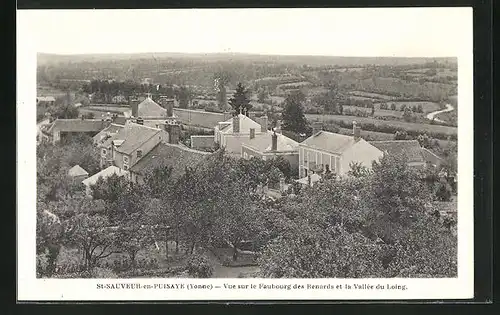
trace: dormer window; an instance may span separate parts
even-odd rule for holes
[[[137,158],[141,158],[142,156],[142,152],[143,154],[142,150],[137,150]]]

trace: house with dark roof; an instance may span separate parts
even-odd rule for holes
[[[332,173],[341,176],[346,175],[350,169],[350,163],[358,163],[367,168],[371,169],[373,161],[377,161],[383,156],[383,152],[379,149],[360,137],[361,128],[353,121],[353,135],[351,136],[333,133],[321,130],[316,132],[308,138],[299,144],[299,174],[300,178],[307,177],[313,173],[316,174]]]
[[[48,129],[44,131],[52,142],[56,143],[60,141],[69,136],[79,134],[86,134],[92,137],[94,136],[111,123],[108,121],[97,119],[56,119]]]
[[[408,166],[415,168],[423,168],[428,165],[436,167],[441,163],[441,158],[436,155],[427,149],[420,146],[419,142],[416,140],[391,140],[387,141],[370,141],[371,144],[379,149],[386,154],[395,155],[404,155],[408,160]]]
[[[208,156],[210,155],[210,153],[192,149],[181,144],[173,144],[160,142],[141,159],[130,168],[131,178],[132,181],[138,183],[144,183],[144,175],[158,167],[172,167],[172,172],[171,176],[174,178],[181,176],[184,172],[186,167],[194,167]]]
[[[106,166],[110,164],[127,171],[138,161],[158,144],[163,141],[168,141],[169,136],[164,129],[154,128],[131,122],[128,122],[123,128],[104,142],[101,148],[101,160],[104,156],[109,159],[103,163]],[[110,149],[111,153],[104,152]]]
[[[249,137],[249,140],[241,145],[241,158],[249,159],[255,156],[264,160],[268,160],[279,156],[282,157],[289,162],[292,168],[298,168],[299,164],[299,143],[281,134],[274,131],[269,131],[257,134],[251,130]]]

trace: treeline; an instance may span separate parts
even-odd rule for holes
[[[132,81],[94,80],[87,84],[82,87],[82,91],[92,95],[92,103],[107,103],[128,104],[132,98],[142,96],[147,93],[151,94],[152,100],[159,101],[160,96],[166,96],[170,98],[176,98],[179,102],[179,106],[183,108],[187,108],[194,95],[188,87],[184,86],[176,87],[169,85],[143,84],[139,84]]]

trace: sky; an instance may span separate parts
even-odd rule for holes
[[[464,49],[470,49],[468,38],[472,36],[472,8],[465,8],[323,8],[319,9],[198,9],[154,10],[18,10],[18,29],[24,30],[39,52],[61,54],[161,52],[207,53],[222,52],[232,52],[279,55],[372,56],[425,57],[455,57]]]

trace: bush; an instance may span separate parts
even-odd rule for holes
[[[210,278],[213,273],[213,267],[210,262],[207,256],[203,255],[195,254],[188,259],[187,266],[188,271],[189,275],[198,278]]]
[[[449,201],[451,200],[452,190],[451,186],[445,181],[440,181],[437,187],[435,194],[437,200],[442,201]]]

